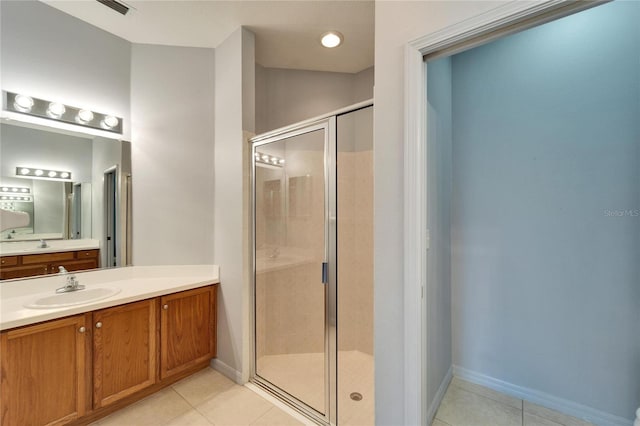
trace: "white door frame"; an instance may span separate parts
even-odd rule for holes
[[[404,128],[404,425],[426,425],[429,420],[428,405],[426,398],[427,359],[426,324],[426,288],[427,251],[429,247],[429,231],[427,227],[427,107],[427,90],[426,86],[427,68],[422,56],[462,45],[467,42],[481,38],[485,42],[603,3],[597,1],[546,0],[537,2],[510,1],[501,6],[451,26],[408,42],[405,47]]]

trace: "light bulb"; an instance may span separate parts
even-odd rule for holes
[[[342,43],[343,39],[342,34],[336,31],[331,31],[322,35],[321,39],[321,43],[324,47],[329,48],[334,48],[338,46]]]
[[[22,168],[20,171],[21,174],[24,175],[28,175],[30,173],[30,169],[26,168]]]
[[[108,115],[110,116],[106,116],[103,120],[103,123],[104,127],[111,129],[115,127],[119,124],[119,122],[118,118]]]
[[[35,175],[38,176],[42,176],[44,174],[43,170],[38,169],[38,170],[35,171]]]
[[[57,174],[57,172],[55,171],[49,171],[48,174],[48,176],[52,178],[56,176]]]
[[[12,188],[12,192],[18,192],[18,188]]]
[[[2,200],[6,200],[9,198],[6,196],[2,196],[1,198]]]
[[[60,177],[65,179],[69,177],[69,173],[67,172],[61,172]]]
[[[93,120],[94,116],[92,112],[88,110],[80,110],[78,113],[77,117],[78,121],[85,124],[90,122]]]
[[[17,109],[23,112],[27,112],[30,111],[34,104],[34,100],[30,97],[25,95],[20,95],[20,94],[15,96],[14,105]]]
[[[8,192],[10,190],[6,187],[2,187],[2,191],[4,192]]]
[[[285,163],[285,160],[284,159],[280,159],[279,161],[279,165],[280,163],[281,165]]]
[[[262,160],[266,162],[267,161],[269,160],[269,156],[265,154],[263,154],[261,158]]]
[[[66,111],[66,109],[64,105],[60,103],[55,102],[51,102],[47,110],[47,115],[48,115],[53,118],[60,118]]]
[[[23,188],[22,187],[21,192],[26,193],[30,192],[29,191],[27,188]]]

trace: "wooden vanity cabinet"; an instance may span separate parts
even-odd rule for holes
[[[157,332],[156,321],[157,299],[151,299],[93,312],[93,409],[100,408],[127,397],[136,392],[152,385],[156,382],[156,361],[157,357],[156,336]]]
[[[95,269],[99,267],[99,249],[86,250],[59,252],[26,255],[8,256],[0,257],[0,279],[7,279],[22,278],[41,275],[54,274],[59,272],[59,266],[62,266],[70,272],[84,270]]]
[[[194,289],[5,331],[0,333],[0,422],[1,426],[85,425],[167,386],[207,366],[216,353],[216,284]]]
[[[206,361],[216,356],[216,331],[215,327],[216,313],[216,294],[214,285],[165,296],[160,298],[161,312],[160,316],[161,320],[160,334],[161,338],[160,357],[160,378],[165,379]]]
[[[86,346],[91,314],[83,314],[7,331],[1,334],[1,386],[1,417],[3,426],[26,425],[62,425],[79,418],[85,414],[87,377],[86,368],[88,361]]]

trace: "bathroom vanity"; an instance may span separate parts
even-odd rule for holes
[[[50,240],[43,249],[36,241],[12,242],[0,242],[0,280],[31,277],[58,273],[60,265],[70,272],[100,268],[100,258],[99,241],[92,239],[83,240]]]
[[[26,255],[4,256],[0,257],[0,280],[20,278],[58,273],[60,265],[70,272],[75,271],[95,269],[99,267],[99,250],[95,249],[93,250],[84,250],[60,252]]]
[[[2,425],[34,424],[39,425],[87,424],[160,389],[207,366],[216,354],[216,292],[219,281],[217,267],[210,266],[132,267],[75,274],[87,289],[116,288],[118,292],[100,300],[42,309],[24,308],[37,301],[53,299],[54,288],[61,285],[60,276],[3,283],[0,343]],[[63,304],[71,298],[60,298]]]

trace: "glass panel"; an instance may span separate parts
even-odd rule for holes
[[[337,120],[337,238],[338,242],[337,259],[338,305],[338,424],[374,425],[373,316],[373,118],[372,107],[363,109],[339,116]]]
[[[256,374],[321,413],[326,414],[326,400],[325,293],[326,289],[322,281],[322,263],[325,259],[325,216],[325,131],[322,129],[256,147],[255,190],[255,208],[256,270],[255,282]]]

